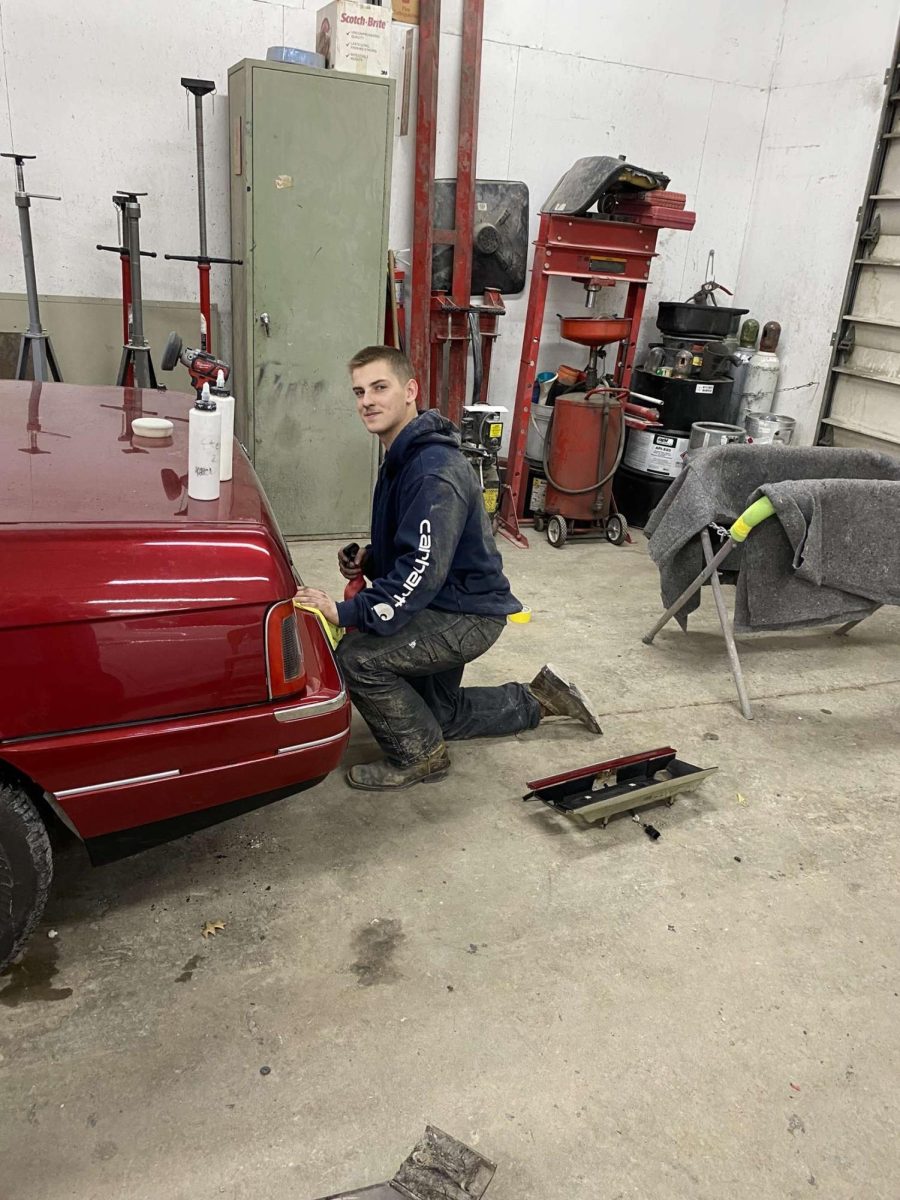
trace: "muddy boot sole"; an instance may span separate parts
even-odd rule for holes
[[[601,727],[590,702],[580,688],[559,675],[551,665],[547,663],[529,685],[529,689],[540,704],[545,715],[567,717],[578,721],[595,734],[602,734]]]

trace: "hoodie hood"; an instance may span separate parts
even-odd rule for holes
[[[400,432],[385,456],[384,464],[388,475],[394,475],[402,467],[415,449],[427,444],[441,444],[459,449],[460,443],[459,432],[452,422],[443,416],[435,409],[429,409],[421,413]]]

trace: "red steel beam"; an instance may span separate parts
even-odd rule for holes
[[[434,210],[434,191],[441,0],[422,0],[420,8],[418,63],[417,110],[412,256],[409,319],[409,354],[420,389],[419,407],[423,409],[436,402],[430,394],[429,377],[431,373],[430,317]]]
[[[484,0],[464,0],[462,37],[455,206],[455,238],[451,295],[454,304],[464,308],[470,304],[475,202],[475,189],[484,9]],[[448,418],[459,426],[465,401],[469,341],[452,341],[450,346]]]

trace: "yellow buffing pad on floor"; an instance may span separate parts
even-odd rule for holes
[[[508,614],[508,622],[523,624],[530,622],[531,618],[531,609],[524,605],[522,610],[516,613]]]

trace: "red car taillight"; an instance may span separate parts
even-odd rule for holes
[[[270,698],[275,699],[293,695],[305,689],[307,680],[297,622],[299,618],[292,600],[277,603],[269,610],[266,620],[266,648]]]

